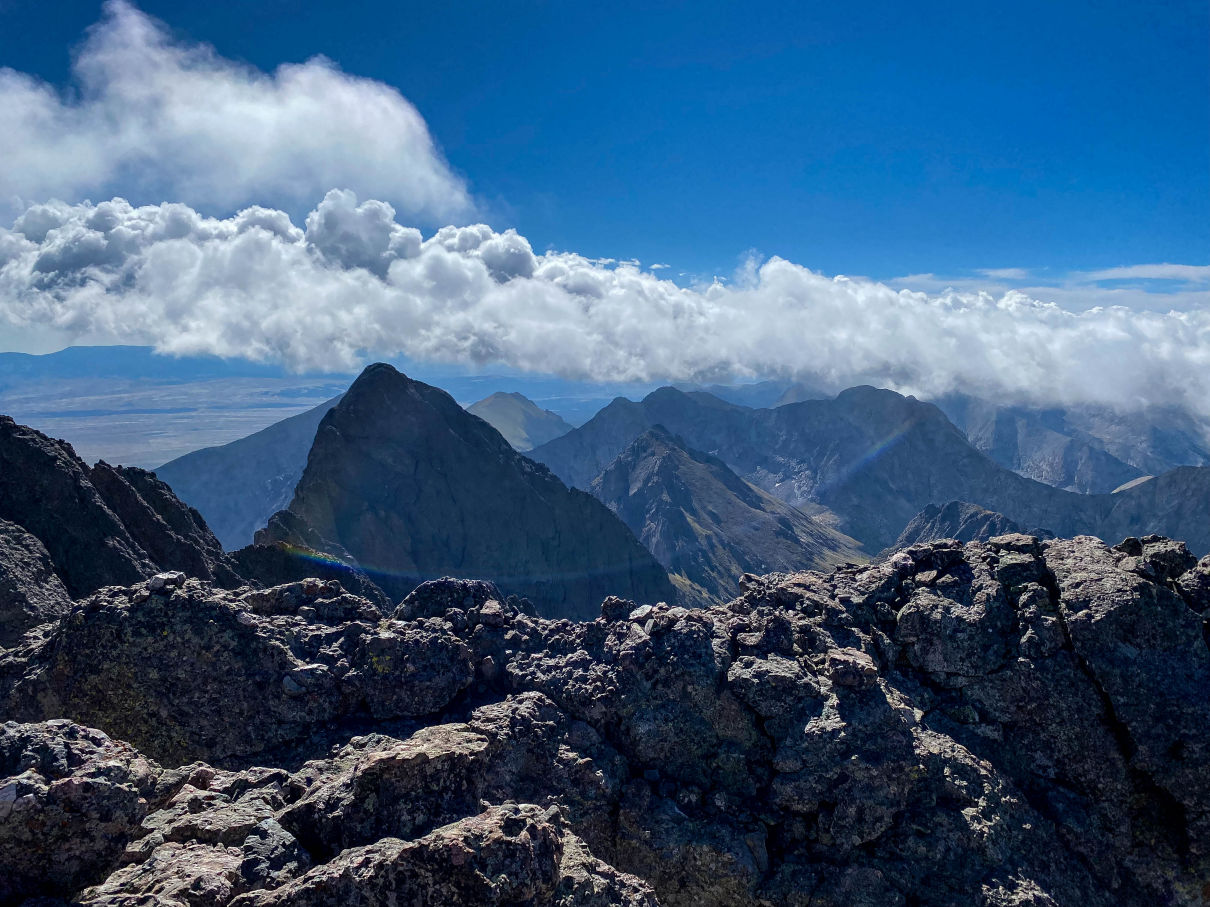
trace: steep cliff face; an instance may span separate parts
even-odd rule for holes
[[[1171,527],[1171,536],[1185,540],[1194,552],[1202,554],[1210,551],[1210,467],[1182,467],[1137,483],[1115,494],[1099,497],[1099,502],[1104,509],[1097,534],[1108,539],[1143,535],[1156,531],[1154,526]]]
[[[53,562],[43,543],[16,524],[0,518],[0,647],[14,646],[31,627],[56,620],[71,607],[70,596],[54,569]]]
[[[8,521],[30,536],[36,545],[9,531],[10,557],[5,558],[13,583],[28,585],[30,576],[41,575],[44,560],[68,597],[79,598],[107,585],[127,585],[163,571],[178,571],[231,588],[247,582],[198,513],[181,502],[166,484],[146,470],[100,463],[90,468],[76,456],[71,446],[0,415],[0,522]],[[48,601],[58,599],[58,587],[46,580]],[[31,615],[44,610],[25,594]],[[17,547],[27,552],[23,560],[15,558]]]
[[[592,482],[591,492],[619,515],[669,573],[685,605],[700,606],[729,600],[739,594],[738,579],[743,574],[830,568],[848,561],[862,562],[867,558],[856,543],[741,479],[716,458],[685,448],[680,440],[659,426],[642,434]]]
[[[104,585],[134,583],[156,572],[156,567],[92,483],[87,465],[76,456],[70,445],[53,439],[0,415],[0,517],[17,524],[39,539],[50,555],[69,593],[74,597],[89,593]]]
[[[529,597],[546,614],[576,617],[591,613],[604,595],[616,594],[644,601],[668,600],[675,594],[663,570],[612,512],[586,493],[567,489],[550,471],[515,452],[492,426],[465,411],[445,392],[408,378],[386,364],[369,366],[322,421],[289,509],[329,545],[352,556],[391,597],[398,601],[419,582],[451,574],[495,581],[507,593]],[[259,541],[283,541],[266,534]]]
[[[487,584],[446,581],[421,587],[394,617],[326,582],[233,593],[178,576],[102,591],[0,657],[0,701],[10,721],[0,729],[0,901],[43,895],[114,907],[142,898],[169,905],[471,904],[594,905],[847,905],[1141,907],[1202,904],[1210,871],[1210,647],[1210,558],[1197,562],[1183,545],[1153,536],[1111,548],[1091,538],[1050,541],[1012,534],[986,542],[915,545],[879,565],[745,579],[738,599],[706,610],[606,599],[597,618],[580,624],[522,613]]]
[[[214,580],[225,586],[239,585],[241,580],[219,542],[197,511],[183,504],[155,474],[136,467],[111,466],[102,460],[88,472],[90,480],[136,542],[147,554],[158,570],[180,570],[191,576]]]

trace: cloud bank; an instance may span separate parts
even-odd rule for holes
[[[18,199],[106,197],[114,191],[148,200],[175,199],[218,213],[257,203],[304,211],[332,185],[348,186],[365,195],[386,199],[409,216],[434,225],[469,215],[472,206],[464,181],[444,162],[420,114],[397,90],[383,83],[347,75],[321,57],[298,65],[282,65],[272,75],[219,57],[211,47],[176,42],[162,25],[122,0],[108,0],[102,20],[94,27],[73,62],[73,86],[62,92],[26,74],[0,67],[0,208]]]
[[[712,380],[741,377],[810,377],[838,388],[864,380],[927,396],[962,389],[1036,403],[1095,402],[1133,409],[1150,403],[1175,404],[1210,416],[1210,306],[1167,312],[1111,307],[1075,312],[1012,290],[999,294],[953,290],[936,293],[894,288],[871,280],[826,276],[780,258],[746,263],[731,281],[684,288],[632,262],[607,263],[564,252],[535,253],[524,236],[483,226],[445,227],[429,236],[396,222],[394,209],[383,201],[360,201],[351,191],[331,191],[299,228],[281,211],[253,206],[225,219],[208,218],[179,203],[135,208],[121,198],[95,205],[54,203],[30,206],[0,238],[0,331],[48,330],[89,342],[149,343],[170,354],[206,353],[278,361],[298,370],[349,370],[371,359],[397,356],[486,366],[495,363],[572,378],[608,381]]]

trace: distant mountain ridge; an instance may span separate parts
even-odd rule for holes
[[[467,407],[467,411],[485,420],[500,432],[515,450],[524,453],[535,447],[561,436],[572,430],[573,426],[556,413],[539,407],[527,397],[517,392],[497,392]]]
[[[952,501],[942,505],[930,504],[909,522],[894,544],[883,552],[884,556],[896,550],[923,543],[946,539],[955,539],[964,543],[974,541],[986,542],[993,538],[1012,533],[1021,533],[1046,538],[1051,533],[1038,529],[1029,529],[1018,524],[1000,514],[975,505],[960,501]]]
[[[676,595],[664,572],[621,521],[588,493],[567,489],[548,469],[518,454],[492,426],[464,410],[444,391],[411,379],[384,363],[368,366],[320,424],[288,511],[311,528],[327,550],[351,555],[389,596],[398,601],[422,581],[449,575],[491,580],[507,592],[529,597],[544,614],[588,617],[607,594],[643,601],[669,600]],[[289,521],[273,520],[257,542],[294,542]]]
[[[1205,428],[1181,410],[1152,407],[1144,414],[1121,414],[1103,407],[1071,406],[1062,409],[1003,405],[968,395],[956,394],[937,399],[935,403],[974,445],[998,463],[1018,473],[1056,487],[1084,493],[1107,493],[1144,474],[1158,474],[1182,466],[1210,466],[1210,443]]]
[[[592,493],[618,514],[666,569],[687,605],[704,606],[727,601],[739,595],[741,574],[828,569],[847,562],[861,562],[866,559],[855,542],[739,478],[719,459],[690,449],[659,425],[640,436],[591,483]]]
[[[1210,498],[1210,470],[1194,468],[1145,492],[1155,510],[1149,513],[1133,504],[1156,479],[1115,495],[1081,495],[1056,489],[1017,475],[978,452],[937,407],[885,390],[859,386],[845,391],[832,400],[805,401],[768,410],[751,410],[701,394],[687,394],[664,387],[637,403],[618,399],[578,430],[534,450],[531,454],[571,484],[585,488],[607,463],[647,428],[660,423],[694,448],[717,456],[740,476],[861,542],[871,554],[892,545],[906,525],[927,505],[964,500],[1001,514],[1020,524],[1042,528],[1060,535],[1160,533],[1183,539],[1200,552],[1210,551],[1210,526],[1196,514]],[[1194,494],[1194,506],[1165,497]]]

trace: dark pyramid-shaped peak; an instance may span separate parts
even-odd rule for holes
[[[351,385],[339,404],[331,410],[320,423],[318,434],[322,435],[336,424],[341,432],[349,432],[349,437],[383,441],[410,442],[417,440],[416,433],[421,430],[439,430],[451,433],[482,451],[491,451],[503,457],[514,453],[501,435],[481,419],[468,417],[466,413],[448,393],[436,387],[414,380],[387,363],[376,363],[367,367]]]
[[[589,495],[567,489],[548,469],[520,455],[486,422],[466,412],[446,392],[414,380],[383,363],[368,367],[321,423],[289,510],[307,522],[330,551],[347,551],[392,598],[399,600],[420,582],[448,575],[496,582],[504,592],[528,597],[546,615],[592,617],[607,594],[646,601],[671,598],[673,591],[663,571],[617,518]]]

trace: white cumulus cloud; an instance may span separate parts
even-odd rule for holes
[[[506,365],[568,377],[612,381],[713,380],[731,377],[810,377],[838,388],[863,381],[930,396],[960,389],[1036,403],[1097,402],[1131,409],[1150,404],[1181,405],[1210,416],[1210,300],[1179,310],[1098,306],[1077,311],[1013,289],[993,293],[972,289],[899,289],[867,279],[826,276],[784,259],[750,260],[728,281],[685,287],[630,262],[604,262],[565,252],[535,253],[523,235],[482,225],[442,228],[428,237],[395,221],[392,206],[344,191],[329,191],[300,229],[281,211],[253,207],[219,220],[180,204],[135,207],[120,198],[100,203],[31,205],[0,238],[0,335],[54,335],[69,341],[149,343],[168,353],[206,353],[279,361],[300,370],[343,370],[397,354],[424,360]]]
[[[73,61],[73,84],[64,92],[13,69],[0,69],[0,206],[52,197],[80,200],[116,192],[148,199],[174,198],[215,213],[258,202],[302,211],[332,185],[348,186],[364,195],[388,200],[397,210],[428,223],[440,223],[469,214],[473,206],[465,183],[444,161],[418,111],[392,86],[346,74],[324,58],[280,67],[271,74],[220,57],[211,47],[175,41],[163,26],[123,0],[108,0],[102,21],[95,25]]]

